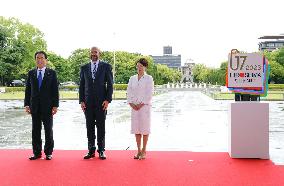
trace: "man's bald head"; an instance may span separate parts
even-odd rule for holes
[[[101,51],[100,50],[98,47],[91,47],[90,53],[90,57],[92,61],[98,61],[100,56]]]

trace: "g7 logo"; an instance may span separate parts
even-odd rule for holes
[[[230,62],[230,66],[231,70],[235,70],[233,71],[238,70],[242,70],[245,62],[247,60],[247,56],[235,56],[236,60],[237,58],[236,66],[234,69],[233,64],[232,56],[231,55]],[[240,59],[242,59],[241,63],[240,60]],[[240,69],[239,67],[240,65]]]

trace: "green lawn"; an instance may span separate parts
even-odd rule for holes
[[[261,97],[261,100],[266,100],[275,101],[284,100],[284,91],[268,91],[268,95],[265,97]],[[219,93],[214,93],[210,95],[209,96],[216,100],[233,100],[234,98],[234,94],[232,93],[221,93],[217,92]]]
[[[0,93],[0,100],[5,100],[20,99],[24,99],[24,92],[10,92],[8,93]],[[60,99],[78,99],[79,94],[78,93],[77,91],[60,91]],[[126,99],[126,91],[114,91],[113,98],[114,99]]]

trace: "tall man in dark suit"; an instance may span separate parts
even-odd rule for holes
[[[79,98],[79,102],[81,105],[81,107],[85,114],[87,131],[88,145],[88,153],[84,157],[84,159],[89,159],[95,156],[96,147],[95,142],[96,137],[95,132],[95,125],[97,129],[97,144],[98,148],[99,158],[103,160],[106,159],[105,150],[105,121],[107,112],[108,104],[112,101],[113,85],[113,78],[111,65],[100,60],[99,61],[100,54],[100,50],[96,47],[92,47],[90,51],[90,63],[86,64],[81,67],[80,75]]]
[[[27,113],[31,114],[32,118],[32,139],[33,155],[28,159],[35,160],[41,158],[42,145],[41,134],[42,122],[45,130],[45,141],[44,152],[46,156],[46,160],[51,160],[54,146],[53,133],[53,115],[56,114],[59,103],[59,97],[58,82],[56,73],[53,69],[46,68],[47,60],[47,54],[43,51],[39,51],[35,53],[36,66],[38,67],[28,72],[28,78],[26,82],[25,98],[24,103],[25,109]]]

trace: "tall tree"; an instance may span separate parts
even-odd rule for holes
[[[44,35],[41,31],[30,24],[26,23],[21,23],[18,19],[14,18],[9,18],[7,19],[1,16],[0,17],[0,24],[1,40],[2,44],[0,49],[1,53],[0,61],[3,66],[8,68],[8,72],[1,74],[3,82],[1,82],[6,84],[10,81],[15,78],[24,78],[26,75],[28,70],[34,67],[34,53],[39,50],[46,50],[46,42],[43,38]]]
[[[193,78],[195,82],[204,82],[205,79],[204,78],[207,67],[203,64],[196,64],[193,69],[192,71],[193,73]]]
[[[281,65],[284,66],[284,47],[283,47],[281,48],[277,51],[277,52],[275,61]]]
[[[271,69],[269,81],[274,83],[277,84],[283,84],[284,82],[284,67],[275,61],[270,61],[269,64],[270,62]]]
[[[154,63],[152,58],[149,56],[143,56],[137,53],[131,53],[123,51],[116,51],[115,56],[116,61],[114,66],[114,58],[113,52],[107,51],[103,51],[101,54],[101,59],[106,62],[111,64],[114,72],[115,67],[115,83],[121,83],[123,84],[128,83],[129,78],[136,73],[136,62],[139,58],[144,57],[148,59],[149,63],[147,73],[153,76],[155,84],[164,84],[170,82],[175,82],[179,81],[181,77],[181,73],[176,70],[168,68],[167,66]],[[80,66],[89,62],[90,58],[89,57],[89,49],[76,49],[69,58],[70,63],[71,67],[72,81],[79,82],[79,76]]]
[[[72,81],[71,64],[69,60],[64,58],[59,55],[58,55],[53,52],[48,52],[48,62],[49,66],[53,67],[56,70],[59,82]]]
[[[76,50],[72,52],[68,59],[70,63],[70,67],[71,69],[69,73],[71,74],[70,79],[71,77],[71,80],[77,83],[79,83],[80,69],[80,67],[84,64],[88,63],[90,61],[89,50],[90,49],[76,49]]]

